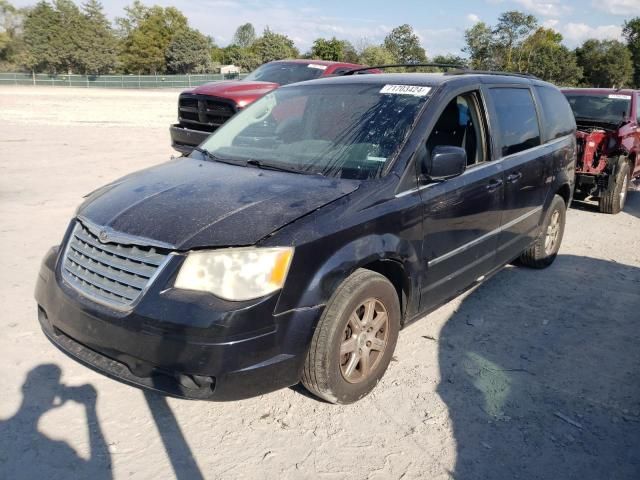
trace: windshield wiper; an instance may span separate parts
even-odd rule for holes
[[[225,158],[218,157],[218,156],[206,149],[196,146],[193,150],[198,152],[205,156],[207,159],[223,163],[239,166],[245,165],[241,162],[240,162]]]
[[[304,174],[304,172],[299,169],[294,168],[285,166],[277,165],[270,163],[266,163],[262,161],[254,159],[250,159],[246,161],[246,165],[254,166],[258,168],[265,169],[280,171],[299,174]]]

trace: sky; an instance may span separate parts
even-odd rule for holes
[[[272,30],[290,36],[302,52],[308,51],[315,38],[333,36],[351,41],[356,47],[364,41],[368,43],[380,43],[386,34],[396,26],[407,23],[413,26],[429,56],[451,53],[459,55],[464,44],[464,31],[478,21],[494,24],[500,13],[509,10],[518,10],[534,14],[542,25],[552,27],[563,35],[567,47],[575,47],[588,38],[609,39],[620,39],[623,20],[640,15],[640,0],[480,0],[472,1],[450,0],[321,0],[142,0],[146,5],[176,6],[187,16],[191,26],[212,37],[218,45],[225,46],[230,42],[238,25],[251,21],[259,34],[267,25]],[[123,8],[133,0],[102,0],[106,12],[112,19],[123,14]],[[32,5],[36,0],[9,0],[16,6]]]

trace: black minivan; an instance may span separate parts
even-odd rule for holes
[[[65,352],[86,365],[131,384],[189,398],[238,399],[302,382],[311,392],[332,403],[350,403],[372,391],[390,363],[400,329],[517,259],[519,264],[540,268],[552,264],[562,241],[566,211],[573,194],[576,152],[575,121],[566,100],[556,87],[531,77],[472,72],[447,74],[385,74],[344,76],[293,84],[271,92],[229,120],[190,155],[127,176],[90,193],[71,222],[60,247],[53,247],[44,259],[36,287],[39,320],[47,337]]]

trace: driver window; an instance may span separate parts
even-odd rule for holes
[[[483,128],[477,95],[473,93],[468,93],[456,97],[449,102],[435,125],[427,142],[427,150],[430,155],[435,146],[454,146],[464,148],[467,154],[467,167],[487,161],[484,145]]]

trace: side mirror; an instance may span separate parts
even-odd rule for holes
[[[425,155],[423,158],[422,170],[427,179],[434,181],[441,181],[461,175],[466,170],[467,160],[466,150],[462,148],[453,146],[437,146],[432,149],[431,155]]]

